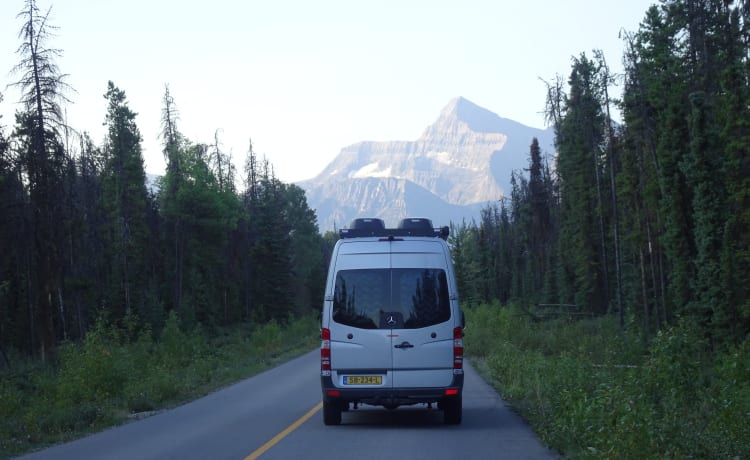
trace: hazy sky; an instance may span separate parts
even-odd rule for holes
[[[601,48],[612,71],[621,72],[623,47],[620,30],[636,31],[649,6],[657,0],[454,0],[304,1],[280,0],[212,1],[158,0],[38,0],[41,11],[51,7],[50,23],[58,27],[57,35],[48,45],[64,50],[57,63],[76,91],[67,95],[74,103],[66,108],[71,127],[89,132],[98,144],[103,139],[106,102],[103,97],[109,79],[125,91],[141,132],[147,173],[163,173],[164,163],[159,136],[163,92],[167,83],[181,116],[177,128],[193,142],[212,142],[217,128],[225,151],[232,154],[240,172],[251,138],[255,152],[269,158],[279,179],[288,182],[311,178],[319,173],[343,147],[364,140],[415,140],[438,116],[441,109],[454,97],[461,96],[500,115],[533,127],[544,128],[545,84],[557,75],[568,76],[572,57]],[[1,0],[0,5],[0,90],[3,94],[0,122],[9,132],[19,95],[6,85],[18,79],[9,72],[18,61],[19,30],[23,22],[15,16],[24,8],[24,0]]]

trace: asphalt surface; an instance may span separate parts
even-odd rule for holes
[[[443,425],[442,412],[422,405],[388,410],[379,407],[363,406],[354,411],[344,412],[341,426],[324,426],[320,409],[319,352],[315,350],[280,366],[179,407],[71,442],[26,455],[22,459],[182,459],[346,459],[358,460],[381,459],[549,459],[558,457],[542,445],[536,435],[502,400],[466,361],[462,424],[455,426]]]

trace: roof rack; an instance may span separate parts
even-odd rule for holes
[[[445,226],[437,228],[434,228],[430,219],[424,218],[407,218],[400,221],[397,228],[386,228],[382,219],[376,218],[356,218],[351,222],[350,228],[340,229],[339,234],[342,239],[346,238],[369,237],[384,237],[388,238],[395,237],[415,236],[430,237],[439,237],[447,241],[449,234],[449,227]]]

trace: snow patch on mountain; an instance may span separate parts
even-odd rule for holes
[[[379,170],[379,162],[375,162],[367,165],[352,173],[351,173],[349,177],[354,178],[379,177],[392,177],[391,173],[392,169],[390,166],[384,169]]]
[[[435,160],[440,163],[447,165],[452,165],[454,164],[452,156],[449,152],[445,151],[441,151],[439,152],[430,150],[426,153],[426,157]]]

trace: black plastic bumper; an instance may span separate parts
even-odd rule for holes
[[[334,386],[331,376],[321,376],[321,382],[324,401],[353,402],[360,402],[373,405],[404,405],[420,403],[438,402],[450,398],[459,397],[462,393],[464,374],[455,374],[450,386],[445,387],[419,388],[343,388]],[[458,390],[452,394],[446,394],[446,390]]]

